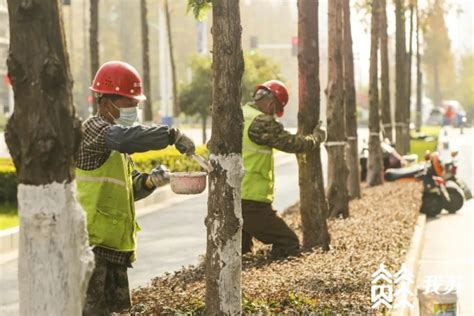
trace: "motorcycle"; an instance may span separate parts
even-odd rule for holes
[[[429,155],[429,159],[431,160],[433,165],[433,169],[436,175],[442,177],[445,181],[447,185],[447,189],[450,195],[450,202],[446,205],[445,209],[450,213],[454,213],[458,211],[463,205],[465,200],[468,200],[472,198],[472,194],[469,188],[464,181],[457,177],[457,166],[455,158],[458,154],[458,151],[452,151],[451,154],[451,158],[446,160],[443,164],[437,152],[431,153],[427,152],[426,155]]]
[[[433,174],[431,162],[427,160],[424,164],[420,164],[404,168],[394,169],[387,169],[385,172],[385,180],[387,181],[422,182],[423,186],[422,201],[420,212],[425,214],[429,217],[433,217],[441,213],[442,209],[450,202],[450,198],[445,181],[442,177],[437,176]]]

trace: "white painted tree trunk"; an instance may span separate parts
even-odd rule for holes
[[[70,183],[54,183],[39,186],[20,184],[18,188],[18,194],[20,225],[19,265],[18,272],[20,299],[20,315],[30,315],[67,316],[81,315],[88,284],[94,265],[94,257],[88,242],[85,213],[77,201],[75,186]]]
[[[218,212],[215,213],[215,217],[208,216],[206,221],[208,226],[208,256],[207,260],[213,270],[206,273],[214,275],[217,285],[214,292],[218,296],[213,298],[219,305],[218,312],[227,315],[241,315],[241,245],[242,227],[243,221],[241,203],[241,183],[244,173],[242,158],[240,154],[230,154],[228,155],[211,155],[210,159],[222,168],[222,173],[226,178],[226,186],[233,191],[233,201],[226,200],[229,202],[233,202],[233,214],[229,214]],[[209,180],[209,193],[215,192],[216,184]],[[220,197],[226,201],[225,196]],[[209,310],[206,314],[210,314]]]

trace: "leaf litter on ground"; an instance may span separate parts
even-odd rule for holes
[[[280,314],[293,315],[308,314],[312,312],[325,315],[347,314],[360,315],[378,314],[376,310],[371,309],[371,276],[383,262],[386,268],[394,274],[404,261],[419,212],[421,200],[421,189],[418,183],[385,183],[384,185],[371,188],[364,187],[362,198],[350,202],[350,218],[330,220],[328,226],[331,237],[331,249],[327,252],[317,249],[303,252],[300,256],[279,260],[273,259],[269,254],[270,247],[256,242],[253,254],[242,256],[242,282],[243,310],[245,314]],[[150,286],[138,288],[133,291],[131,314],[156,315],[203,314],[205,306],[205,278],[204,263],[192,266],[154,278]],[[298,202],[284,211],[281,216],[297,234],[301,240],[302,235]]]

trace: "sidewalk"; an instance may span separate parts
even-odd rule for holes
[[[473,285],[474,281],[474,200],[471,199],[464,204],[463,208],[455,214],[449,214],[445,211],[439,216],[426,222],[421,258],[418,264],[417,283],[418,288],[427,285],[436,286],[442,283],[452,286],[456,286],[458,290],[458,297],[459,315],[474,315],[473,303],[474,299]],[[454,149],[459,150],[458,163],[458,174],[467,184],[470,188],[474,189],[474,129],[466,129],[464,135],[460,135],[459,129],[446,129],[447,134],[442,133],[439,140],[439,150],[443,158],[449,155],[449,151]]]

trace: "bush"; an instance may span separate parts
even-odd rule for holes
[[[198,163],[191,158],[178,152],[174,147],[169,147],[165,149],[157,151],[151,151],[143,153],[137,153],[132,155],[132,158],[135,164],[136,169],[141,172],[148,172],[159,165],[164,165],[171,171],[175,172],[194,171],[202,170]],[[196,148],[196,154],[203,156],[207,159],[209,155],[207,148],[203,145]]]
[[[0,203],[16,203],[17,195],[17,181],[15,169],[13,165],[8,165],[2,161],[0,164]]]

